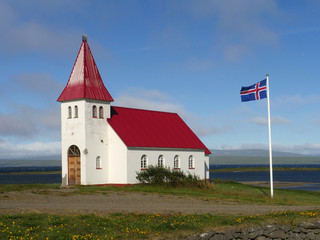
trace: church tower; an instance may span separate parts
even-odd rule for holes
[[[113,99],[104,85],[88,44],[87,40],[87,36],[83,36],[81,46],[67,84],[57,101],[61,103],[61,127],[62,149],[62,185],[75,185],[79,184],[83,185],[96,184],[107,182],[108,158],[107,119],[110,118],[110,104]]]

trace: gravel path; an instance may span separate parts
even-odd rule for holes
[[[244,215],[261,214],[284,211],[320,210],[320,206],[288,206],[266,205],[253,205],[237,204],[230,202],[204,201],[199,199],[183,196],[162,195],[141,193],[117,192],[86,194],[74,194],[71,189],[60,189],[58,190],[47,190],[43,192],[22,191],[20,192],[9,192],[0,194],[0,214],[29,213],[68,214],[85,214],[92,213],[100,215],[104,215],[116,212],[123,212],[127,213],[132,212],[139,213],[162,214],[171,214],[175,213],[188,214],[204,214],[202,213]]]

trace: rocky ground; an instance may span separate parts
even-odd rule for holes
[[[299,239],[316,240],[320,240],[320,220],[312,223],[302,222],[297,226],[293,228],[291,226],[283,225],[269,225],[262,227],[250,227],[246,229],[236,230],[232,230],[216,232],[204,232],[206,233],[192,235],[187,237],[186,240],[222,240],[253,239],[258,240],[281,239],[287,239],[292,240]]]
[[[129,192],[115,192],[87,194],[80,194],[72,193],[73,189],[59,189],[55,190],[34,191],[25,191],[9,192],[0,194],[0,214],[29,213],[75,214],[85,214],[92,213],[100,215],[105,215],[110,213],[119,212],[151,213],[166,214],[178,213],[189,214],[199,214],[208,213],[217,214],[240,215],[264,214],[272,212],[289,211],[320,210],[320,205],[316,206],[290,206],[239,204],[231,202],[211,201],[207,201],[187,196],[180,196],[164,195]]]

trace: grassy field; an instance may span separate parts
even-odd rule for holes
[[[281,223],[293,226],[302,221],[311,221],[320,220],[320,211],[304,211],[302,212],[281,212],[264,215],[238,216],[213,215],[209,214],[197,215],[172,214],[168,215],[150,214],[111,214],[107,216],[87,215],[55,215],[33,214],[0,215],[0,239],[148,239],[180,239],[192,233],[215,229],[236,228],[274,223]],[[210,184],[206,189],[195,188],[159,187],[144,185],[134,185],[122,187],[102,186],[76,186],[70,194],[87,194],[113,192],[141,192],[165,195],[166,194],[202,199],[204,201],[224,201],[244,204],[275,205],[319,205],[320,193],[314,192],[287,190],[275,190],[273,199],[269,198],[269,188],[249,186],[233,182],[218,181]],[[0,192],[4,197],[6,192],[30,190],[35,193],[50,194],[49,190],[61,188],[58,184],[35,184],[33,185],[0,185]]]
[[[237,203],[248,204],[260,204],[283,205],[319,205],[320,192],[302,191],[296,190],[274,189],[274,198],[270,198],[270,189],[263,187],[245,185],[243,184],[230,181],[220,181],[218,180],[212,183],[209,183],[207,188],[185,187],[152,186],[148,185],[130,185],[122,187],[106,186],[75,186],[70,194],[83,194],[115,192],[140,192],[158,194],[166,194],[180,196],[188,196],[201,199],[207,201],[218,201],[225,200]],[[40,192],[45,195],[46,190],[61,188],[59,184],[21,184],[19,185],[11,184],[0,185],[0,193],[4,193],[14,191],[32,190],[34,192]]]
[[[266,215],[253,215],[245,217],[229,216],[218,216],[209,214],[201,215],[175,215],[143,214],[111,214],[105,217],[94,215],[72,215],[74,216],[62,215],[25,214],[15,215],[0,215],[0,239],[53,239],[57,240],[62,239],[151,239],[182,239],[192,233],[215,229],[236,228],[240,228],[255,225],[262,225],[276,222],[293,226],[302,221],[314,221],[320,218],[320,211],[305,211],[303,212],[286,212],[274,213]]]

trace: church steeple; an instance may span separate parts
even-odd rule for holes
[[[112,97],[104,85],[88,44],[86,35],[82,35],[82,43],[79,51],[69,79],[67,84],[57,101],[61,102],[70,100],[83,99],[89,99],[100,100],[104,101],[113,102],[113,98]]]

